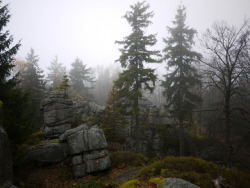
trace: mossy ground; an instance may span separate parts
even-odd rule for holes
[[[216,164],[192,157],[157,157],[150,160],[142,155],[126,151],[116,151],[111,154],[112,167],[109,169],[98,174],[91,175],[78,179],[74,179],[70,168],[62,164],[52,166],[38,167],[34,164],[30,165],[30,161],[25,161],[23,157],[19,157],[14,161],[19,161],[18,165],[16,164],[18,171],[20,171],[19,177],[15,178],[15,184],[22,188],[59,188],[82,187],[94,187],[92,188],[103,187],[119,187],[131,179],[136,179],[139,181],[125,184],[128,187],[159,187],[162,180],[162,178],[173,177],[181,178],[201,187],[212,188],[214,187],[211,181],[221,176],[224,178],[228,187],[246,188],[250,187],[250,174],[245,173],[227,168]],[[28,139],[21,148],[42,143],[44,139],[40,131],[30,136]],[[57,140],[50,141],[57,144],[58,140]]]
[[[163,178],[172,177],[182,178],[200,187],[212,188],[214,187],[211,181],[221,176],[225,179],[225,182],[229,187],[246,188],[250,187],[250,175],[239,171],[237,171],[205,161],[204,160],[191,157],[159,157],[156,159],[151,161],[148,165],[136,166],[131,165],[122,161],[123,165],[114,165],[109,169],[100,173],[77,179],[74,178],[70,168],[62,164],[54,166],[41,168],[42,169],[36,169],[18,186],[28,188],[63,188],[84,187],[103,188],[108,187],[110,188],[123,186],[132,188],[133,187],[149,187],[153,188],[159,186]],[[128,183],[124,185],[124,182],[120,181],[122,176],[127,172],[137,168],[141,169],[136,177],[130,177],[138,180]]]
[[[217,178],[221,175],[225,180],[225,182],[229,187],[246,188],[250,187],[250,175],[242,172],[230,169],[223,166],[217,165],[211,162],[204,161],[204,160],[192,157],[163,157],[156,160],[147,166],[143,167],[139,173],[138,172],[138,177],[142,178],[155,177],[159,176],[162,177],[172,177],[181,178],[190,182],[200,187],[213,188],[215,187],[211,182],[212,180]]]

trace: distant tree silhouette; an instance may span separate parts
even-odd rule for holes
[[[166,98],[167,102],[167,106],[175,117],[178,118],[180,130],[180,156],[184,156],[184,134],[183,121],[186,116],[192,116],[192,110],[200,99],[199,95],[194,92],[195,87],[201,84],[200,76],[198,74],[197,70],[193,64],[201,59],[201,54],[191,50],[194,43],[194,36],[196,32],[194,29],[190,29],[185,25],[186,15],[184,6],[179,6],[177,13],[173,22],[174,26],[173,28],[167,27],[170,34],[168,38],[164,39],[166,46],[163,51],[164,53],[164,58],[167,62],[167,69],[168,73],[164,75],[165,79],[162,83],[164,90],[163,94]]]

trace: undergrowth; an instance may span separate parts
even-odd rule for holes
[[[145,178],[157,176],[168,177],[175,177],[184,179],[198,186],[202,187],[211,188],[215,188],[211,182],[212,180],[222,176],[227,184],[233,187],[242,188],[246,188],[250,187],[250,175],[245,173],[227,168],[223,166],[217,165],[211,162],[204,161],[204,160],[192,157],[166,157],[155,161],[149,165],[142,168],[138,174],[138,177]]]
[[[111,155],[111,159],[112,163],[111,163],[113,168],[124,168],[130,166],[140,166],[144,165],[149,161],[148,158],[141,154],[137,154],[134,152],[124,151],[120,151],[118,152],[113,152]]]

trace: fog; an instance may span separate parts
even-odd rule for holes
[[[70,65],[77,56],[89,67],[94,67],[98,65],[108,65],[113,63],[120,55],[117,44],[115,44],[115,40],[121,40],[130,33],[130,27],[126,21],[122,16],[130,9],[129,6],[137,2],[137,0],[124,0],[120,1],[114,0],[87,0],[74,0],[70,1],[64,0],[4,0],[4,4],[9,3],[10,12],[12,16],[7,28],[14,37],[15,43],[21,40],[22,45],[18,53],[18,58],[24,59],[31,47],[34,48],[36,54],[40,57],[39,65],[44,71],[49,65],[53,58],[57,55],[60,63],[61,61],[69,71]],[[174,0],[147,0],[151,7],[150,9],[155,14],[152,20],[152,24],[147,30],[147,34],[157,33],[158,42],[154,49],[162,50],[164,46],[162,38],[167,36],[166,26],[171,26],[175,16],[177,7],[181,3],[187,7],[187,25],[196,29],[199,35],[212,25],[215,20],[224,20],[233,25],[240,25],[243,21],[244,17],[250,17],[250,0],[244,0],[184,0],[180,1]]]

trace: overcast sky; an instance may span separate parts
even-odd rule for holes
[[[70,69],[70,65],[77,56],[89,67],[94,67],[98,65],[111,64],[118,58],[120,54],[118,50],[119,46],[115,44],[115,40],[121,40],[130,33],[130,27],[127,22],[122,16],[130,9],[129,5],[135,4],[138,0],[3,0],[3,4],[9,3],[10,12],[12,16],[7,28],[14,37],[15,41],[21,40],[22,46],[18,53],[18,57],[24,59],[31,48],[32,47],[40,58],[39,65],[44,70],[49,66],[51,61],[57,55],[60,62],[66,65],[68,71]],[[181,1],[187,8],[187,25],[194,28],[200,33],[210,27],[215,20],[225,20],[231,25],[239,26],[243,21],[244,17],[250,18],[250,0],[153,0],[147,0],[150,5],[150,10],[155,14],[152,20],[153,24],[147,29],[147,34],[157,33],[158,42],[154,49],[162,50],[164,46],[162,38],[167,36],[166,26],[171,26],[175,16],[177,7]]]

